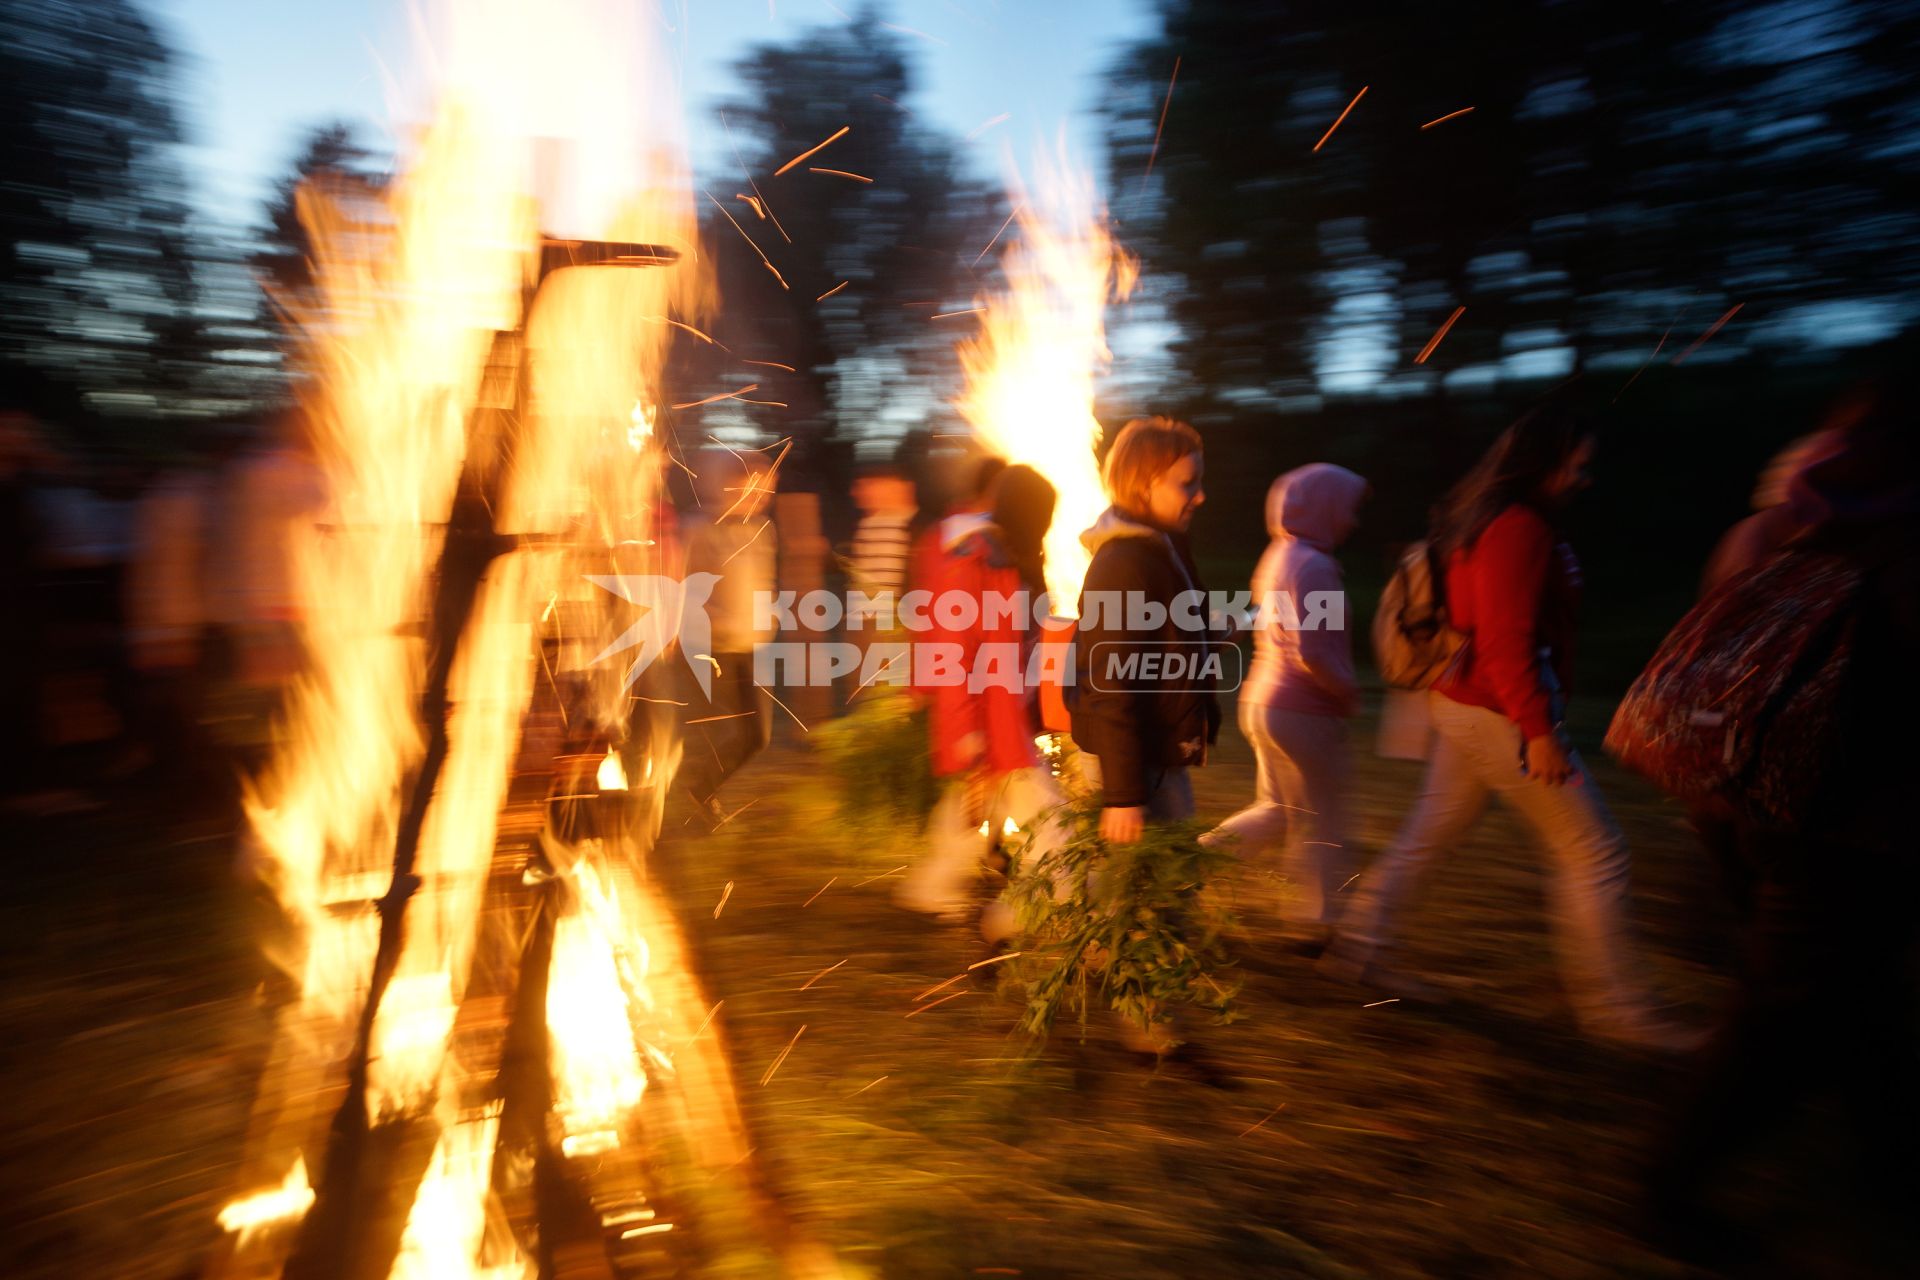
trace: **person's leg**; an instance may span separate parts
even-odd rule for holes
[[[1066,798],[1044,765],[1009,773],[999,792],[990,821],[997,827],[1010,817],[1021,833],[1010,837],[1011,849],[1030,866],[1038,863],[1048,852],[1058,849],[1072,837],[1071,822],[1064,809]],[[1012,938],[1018,930],[1013,912],[1002,897],[986,905],[980,921],[981,934],[988,943],[998,944]]]
[[[1436,730],[1431,756],[1415,805],[1391,843],[1369,866],[1347,908],[1339,917],[1330,957],[1336,970],[1364,972],[1392,940],[1395,913],[1416,890],[1422,877],[1481,816],[1489,795],[1476,741],[1456,728],[1451,711],[1459,705],[1435,693],[1431,698]]]
[[[686,709],[683,764],[678,781],[700,803],[711,803],[720,787],[744,761],[743,743],[758,737],[752,714],[759,694],[751,682],[751,658],[738,655],[716,654],[717,669],[710,669],[708,690],[701,690],[694,670],[688,668],[681,682]]]
[[[771,724],[764,705],[765,695],[752,681],[752,654],[730,653],[718,655],[722,668],[715,678],[715,691],[720,697],[726,718],[713,723],[720,769],[714,788],[722,786],[765,746],[770,738]]]
[[[1632,931],[1627,915],[1631,867],[1625,837],[1617,826],[1591,773],[1575,755],[1576,775],[1562,786],[1548,786],[1528,778],[1518,770],[1519,730],[1503,716],[1485,709],[1467,708],[1466,728],[1480,739],[1484,757],[1516,762],[1486,778],[1496,794],[1520,816],[1551,857],[1548,893],[1564,981],[1582,1029],[1605,1038],[1640,1040],[1658,1027],[1647,991],[1634,970]]]
[[[1350,768],[1345,722],[1337,717],[1278,710],[1269,713],[1270,735],[1277,749],[1275,767],[1280,802],[1292,823],[1285,846],[1283,869],[1291,890],[1281,912],[1286,922],[1318,935],[1331,926],[1335,912],[1334,903],[1348,875],[1345,802]]]
[[[1256,795],[1254,801],[1229,817],[1204,836],[1202,843],[1227,847],[1249,867],[1270,857],[1288,832],[1289,812],[1281,800],[1278,772],[1282,766],[1281,753],[1270,729],[1271,710],[1263,706],[1243,701],[1237,717],[1243,734],[1254,749],[1256,760]]]
[[[928,851],[906,874],[893,893],[895,903],[912,911],[958,920],[971,906],[971,892],[990,841],[967,813],[967,789],[963,779],[948,780],[930,815],[926,829]]]
[[[1736,992],[1672,1111],[1652,1165],[1648,1188],[1659,1229],[1686,1235],[1705,1224],[1700,1215],[1715,1177],[1736,1155],[1790,1114],[1825,1060],[1848,1049],[1819,1035],[1822,996],[1815,978],[1820,940],[1802,884],[1770,874],[1754,885],[1744,956]],[[1753,847],[1751,833],[1741,833],[1742,846]]]
[[[1175,766],[1166,769],[1160,773],[1148,798],[1147,816],[1150,821],[1169,823],[1186,821],[1194,816],[1196,808],[1190,773],[1185,767]]]

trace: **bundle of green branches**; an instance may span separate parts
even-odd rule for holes
[[[848,820],[922,824],[937,799],[939,784],[932,772],[925,712],[905,688],[875,684],[862,689],[844,716],[815,728],[809,739],[839,781],[841,810]]]
[[[1043,848],[1033,833],[1015,856],[1007,896],[1021,929],[1020,958],[1009,966],[1011,981],[1027,988],[1023,1028],[1039,1039],[1048,1035],[1063,1011],[1075,1013],[1084,1031],[1089,1006],[1096,997],[1141,1030],[1166,1029],[1182,1006],[1211,1015],[1216,1022],[1234,1022],[1236,985],[1219,976],[1230,962],[1221,940],[1228,922],[1225,912],[1202,898],[1204,885],[1234,862],[1231,853],[1202,846],[1198,823],[1148,824],[1138,842],[1112,846],[1100,837],[1098,796],[1073,798],[1059,813],[1071,836],[1056,848]]]

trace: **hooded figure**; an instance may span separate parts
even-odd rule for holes
[[[925,686],[932,768],[948,785],[928,820],[929,852],[898,882],[893,900],[908,909],[956,922],[970,914],[983,862],[1002,823],[1010,819],[1045,848],[1065,838],[1055,811],[1064,800],[1035,749],[1038,717],[1023,676],[1034,635],[1026,610],[1044,592],[1042,544],[1057,500],[1053,486],[1033,468],[1017,464],[1003,470],[995,484],[989,522],[972,528],[940,561],[929,641],[947,650],[952,665]],[[995,905],[982,914],[979,927],[989,942],[998,942],[1013,930],[1010,912]],[[988,607],[989,597],[1015,602],[1025,591],[1027,602],[1011,612]],[[973,602],[971,608],[951,613],[941,606],[961,596]]]
[[[1252,587],[1258,611],[1254,659],[1240,699],[1239,724],[1258,757],[1256,800],[1207,836],[1209,843],[1230,843],[1238,854],[1257,866],[1280,851],[1280,914],[1299,935],[1300,948],[1314,954],[1323,947],[1332,923],[1335,896],[1348,875],[1344,802],[1351,767],[1345,719],[1354,712],[1357,695],[1339,566],[1332,553],[1356,526],[1358,507],[1370,488],[1363,477],[1338,466],[1316,462],[1280,476],[1269,489],[1266,511],[1272,541],[1256,567]]]
[[[1349,631],[1345,627],[1342,571],[1332,552],[1352,531],[1370,485],[1362,476],[1333,464],[1313,463],[1280,476],[1269,489],[1266,508],[1268,532],[1273,539],[1256,567],[1251,587],[1261,620],[1255,634],[1255,654],[1242,697],[1242,704],[1271,705],[1323,716],[1349,716],[1355,709],[1356,688]]]
[[[1704,597],[1743,572],[1758,565],[1809,527],[1814,516],[1803,502],[1789,500],[1802,475],[1838,451],[1841,445],[1839,433],[1830,427],[1796,439],[1772,459],[1759,478],[1751,500],[1753,513],[1731,527],[1712,551],[1703,574],[1700,594]]]

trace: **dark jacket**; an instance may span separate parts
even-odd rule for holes
[[[1220,716],[1211,676],[1189,675],[1170,680],[1144,675],[1137,659],[1180,651],[1190,660],[1201,655],[1203,643],[1220,638],[1209,630],[1204,590],[1184,539],[1133,520],[1110,508],[1080,539],[1093,555],[1083,582],[1075,650],[1072,732],[1076,745],[1099,758],[1106,807],[1143,806],[1167,769],[1204,764],[1207,746],[1217,738]],[[1135,593],[1138,600],[1158,605],[1167,615],[1155,630],[1138,631],[1127,628],[1125,601]],[[1093,599],[1101,594],[1118,602],[1120,608],[1095,607]],[[1176,599],[1186,593],[1193,608],[1175,610]]]

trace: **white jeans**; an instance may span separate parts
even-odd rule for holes
[[[928,914],[958,916],[970,909],[983,858],[1010,817],[1023,833],[1040,826],[1038,840],[1064,839],[1058,816],[1051,813],[1065,798],[1044,765],[1003,774],[988,796],[987,831],[967,822],[965,784],[959,780],[949,783],[927,821],[929,851],[904,877],[893,896],[900,905]]]
[[[1556,788],[1530,780],[1521,771],[1523,742],[1519,728],[1499,713],[1428,694],[1435,732],[1434,751],[1416,804],[1392,842],[1368,870],[1340,924],[1339,953],[1365,963],[1392,940],[1394,913],[1416,893],[1421,877],[1469,830],[1495,794],[1523,820],[1552,860],[1548,894],[1563,977],[1578,1018],[1590,1032],[1629,1026],[1648,1016],[1648,996],[1630,972],[1630,928],[1625,914],[1629,888],[1629,858],[1625,841],[1587,768],[1575,756],[1576,776]]]
[[[1256,800],[1210,831],[1208,840],[1226,842],[1246,862],[1269,861],[1278,851],[1280,871],[1291,887],[1280,910],[1284,920],[1306,926],[1326,926],[1333,920],[1335,898],[1349,876],[1345,801],[1351,767],[1345,719],[1243,702],[1238,713],[1241,730],[1254,747],[1257,759]]]

